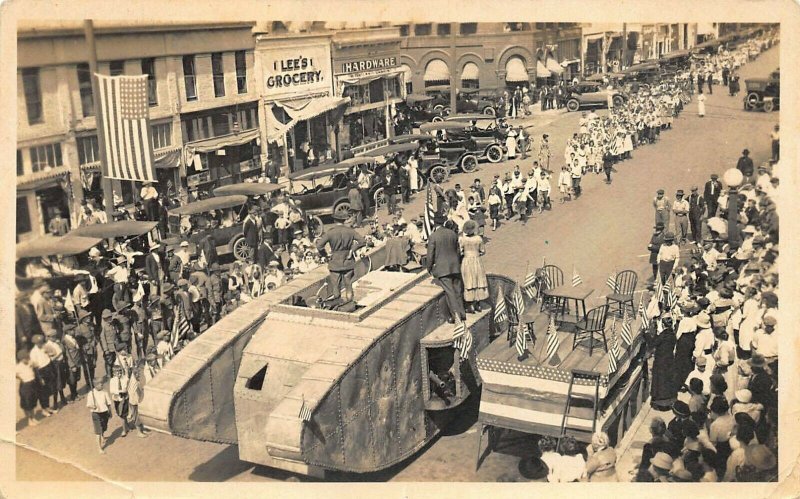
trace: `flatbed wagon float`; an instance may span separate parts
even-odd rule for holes
[[[479,388],[475,355],[488,345],[495,332],[488,300],[482,313],[469,315],[467,325],[474,339],[470,357],[462,362],[453,340],[454,326],[446,322],[448,314],[443,292],[424,271],[392,272],[382,270],[385,248],[377,248],[357,263],[355,286],[356,310],[347,312],[310,308],[328,274],[324,265],[242,306],[191,342],[147,384],[139,413],[145,426],[183,437],[238,445],[239,457],[244,461],[322,478],[327,470],[363,473],[385,469],[413,455],[447,426],[468,396]],[[502,276],[489,275],[491,289],[511,291],[514,282]]]

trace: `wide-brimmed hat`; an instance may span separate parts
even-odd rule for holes
[[[112,317],[113,314],[112,313],[109,309],[104,309],[102,312],[101,317],[104,319]]]
[[[670,232],[666,232],[664,236],[664,241],[666,242],[670,241],[668,242],[674,241],[675,237],[674,233]]]
[[[705,367],[707,364],[707,359],[706,357],[701,355],[702,356],[697,357],[695,361],[695,364],[699,367]]]
[[[671,469],[673,462],[673,458],[665,452],[658,452],[651,460],[651,465],[657,468],[667,471]]]
[[[464,223],[463,228],[464,233],[468,235],[474,235],[474,234],[477,229],[477,224],[474,220],[469,220]]]
[[[695,318],[696,324],[697,322],[698,327],[705,328],[711,328],[711,323],[710,318],[708,314],[704,312],[700,312]]]
[[[672,407],[673,413],[677,416],[685,417],[689,417],[691,413],[690,409],[687,403],[682,401],[678,400],[673,403]]]
[[[773,327],[777,325],[777,320],[774,316],[770,315],[765,315],[762,320],[764,325],[765,326],[769,326]]]
[[[88,317],[91,317],[91,313],[86,310],[80,310],[77,317],[79,322],[80,321],[81,321]]]
[[[750,403],[752,399],[752,392],[748,389],[740,389],[735,392],[735,396],[736,400],[742,403]]]

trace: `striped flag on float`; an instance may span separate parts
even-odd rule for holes
[[[428,239],[433,231],[433,224],[436,211],[435,211],[432,192],[430,183],[427,184],[426,201],[423,216],[423,235],[426,240]]]
[[[616,372],[618,365],[618,349],[617,338],[616,334],[613,334],[611,342],[611,346],[608,353],[608,374]]]
[[[523,283],[523,290],[528,298],[531,299],[535,298],[536,292],[535,286],[536,280],[536,272],[532,272],[527,274]]]
[[[621,337],[624,342],[629,346],[632,345],[631,325],[628,316],[627,309],[624,313],[624,316],[622,320]]]
[[[640,300],[639,304],[638,311],[641,317],[641,328],[645,330],[649,328],[649,320],[643,302],[644,291],[640,296]]]
[[[460,350],[460,357],[462,360],[467,358],[472,347],[473,341],[472,335],[468,330],[465,322],[460,322],[455,326],[453,334],[454,347]]]
[[[573,265],[572,286],[574,287],[579,285],[583,283],[581,276],[579,274],[574,266]]]
[[[557,329],[556,329],[554,317],[551,315],[547,333],[546,338],[546,358],[545,362],[548,362],[556,353],[559,347],[560,339],[559,341],[558,334]]]
[[[523,297],[519,285],[516,285],[514,290],[512,294],[512,302],[515,313],[517,317],[517,322],[521,322],[521,317],[525,311],[525,306]]]
[[[153,153],[150,135],[147,75],[133,76],[110,76],[95,74],[98,80],[100,108],[101,108],[106,165],[103,175],[109,178],[134,181],[155,181]]]
[[[502,289],[498,285],[497,299],[494,310],[494,319],[495,323],[498,323],[507,320],[507,307],[504,294]]]
[[[302,421],[306,422],[310,421],[312,413],[311,407],[307,404],[303,394],[302,396],[300,409],[298,415]]]
[[[617,273],[615,269],[608,277],[606,283],[607,286],[611,289],[612,293],[616,293],[616,283]]]
[[[522,356],[527,348],[527,339],[525,335],[525,327],[523,324],[519,324],[516,329],[515,345],[518,357]]]

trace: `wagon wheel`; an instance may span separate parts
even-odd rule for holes
[[[334,207],[334,214],[342,214],[348,217],[350,216],[350,203],[347,201],[343,201],[339,203]]]
[[[232,246],[232,251],[235,259],[239,261],[243,261],[248,260],[252,257],[253,250],[246,242],[245,238],[242,236],[235,240]]]
[[[775,108],[775,104],[774,101],[770,100],[765,100],[763,106],[764,111],[770,113],[768,112],[772,112]]]
[[[449,168],[445,166],[441,165],[436,165],[429,170],[429,176],[430,181],[436,184],[440,184],[446,181],[449,175]]]
[[[373,197],[376,212],[382,207],[386,204],[386,198],[383,187],[380,187],[374,192]]]
[[[461,161],[461,170],[467,173],[470,173],[476,170],[478,166],[478,160],[476,156],[471,154],[468,154],[463,157]]]
[[[580,104],[578,100],[576,99],[571,99],[567,102],[566,106],[568,111],[573,112],[578,111],[579,107],[580,109]]]
[[[503,151],[500,145],[496,144],[491,144],[486,150],[486,156],[489,162],[493,163],[497,163],[502,160],[503,155]]]

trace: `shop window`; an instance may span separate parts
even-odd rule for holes
[[[43,119],[41,91],[39,73],[39,68],[24,68],[22,72],[23,87],[29,126],[31,125],[42,123]]]
[[[32,229],[28,204],[28,201],[26,197],[18,197],[16,205],[16,234],[23,234],[31,231]]]
[[[395,78],[385,79],[386,83],[387,99],[396,98],[401,96],[400,87],[401,89],[400,82],[400,77],[393,77]]]
[[[415,36],[426,36],[431,35],[432,31],[432,23],[425,23],[421,24],[414,24],[414,32]]]
[[[459,30],[460,35],[471,35],[477,33],[477,23],[460,23]]]
[[[151,125],[151,140],[153,149],[155,150],[171,146],[172,144],[172,123],[168,122],[159,124]]]
[[[77,65],[77,74],[81,104],[82,113],[83,117],[94,116],[94,108],[92,84],[89,66],[87,63],[82,63]]]
[[[99,154],[98,137],[94,134],[93,136],[81,137],[77,138],[79,164],[82,165],[96,162],[100,159]]]
[[[382,102],[384,99],[384,78],[379,78],[369,83],[369,103],[375,103]]]
[[[257,109],[251,107],[250,109],[237,110],[237,117],[240,129],[241,131],[254,129],[258,127],[258,122]]]
[[[148,102],[150,106],[155,106],[158,104],[157,93],[157,86],[155,70],[155,62],[154,58],[147,58],[141,60],[141,66],[142,74],[147,74]]]
[[[440,36],[445,36],[450,35],[451,29],[451,27],[449,23],[440,23],[438,24],[437,25],[437,35]]]
[[[364,104],[369,103],[369,87],[366,85],[346,85],[344,91],[343,95],[346,97],[350,97],[351,101],[351,106],[356,106]]]
[[[247,92],[247,79],[246,56],[245,50],[235,51],[235,60],[237,84],[237,90],[239,94],[243,94]]]
[[[60,143],[55,143],[31,148],[30,150],[32,169],[33,172],[41,171],[47,168],[53,168],[58,166],[62,166],[62,162],[61,147]]]
[[[24,165],[23,161],[22,150],[18,149],[16,151],[16,168],[17,176],[20,176],[24,174]]]
[[[195,59],[193,55],[183,56],[182,60],[186,97],[187,101],[192,101],[197,100],[195,66]]]
[[[403,25],[399,25],[400,37],[405,37],[409,36],[409,25],[405,24]]]
[[[223,57],[222,53],[213,53],[211,56],[212,69],[213,81],[215,97],[224,97],[225,95],[223,61]]]
[[[228,113],[217,113],[211,117],[213,129],[213,135],[208,135],[211,137],[215,137],[224,135],[231,134],[229,117]]]
[[[124,60],[118,60],[109,62],[109,72],[110,76],[118,76],[124,74]]]
[[[131,181],[120,181],[120,185],[123,202],[126,206],[134,203],[134,192],[136,189],[135,183]]]

